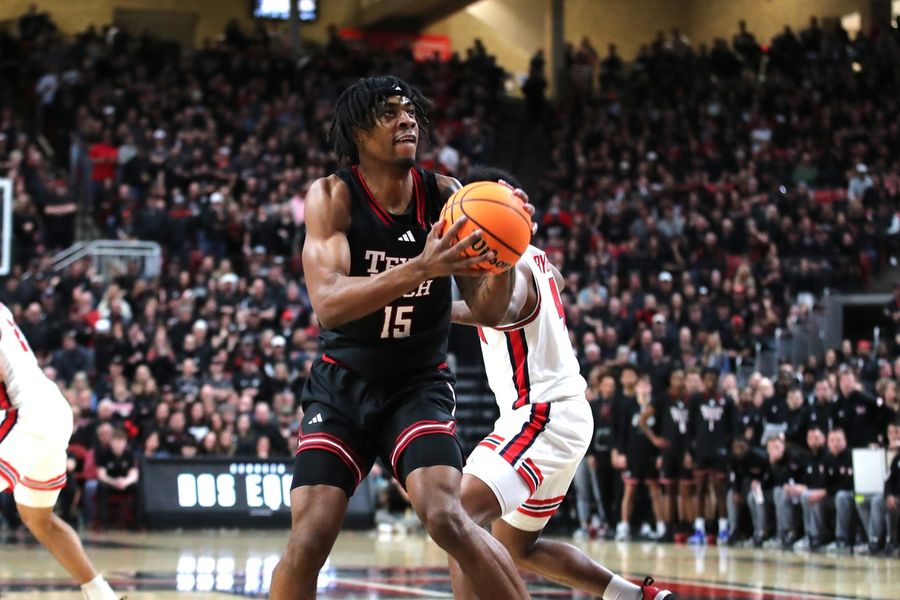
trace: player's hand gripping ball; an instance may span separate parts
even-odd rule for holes
[[[513,189],[506,185],[494,182],[481,181],[469,184],[456,191],[448,200],[439,216],[446,222],[445,228],[449,228],[461,217],[468,218],[451,243],[464,239],[476,230],[482,231],[482,238],[464,250],[463,255],[471,257],[486,255],[491,251],[495,253],[494,257],[478,263],[475,268],[489,274],[498,274],[510,269],[526,250],[532,235],[532,220],[521,198],[515,195]]]

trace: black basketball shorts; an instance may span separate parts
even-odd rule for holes
[[[680,481],[692,481],[694,478],[692,471],[684,466],[685,451],[679,447],[673,447],[663,451],[662,456],[662,465],[660,473],[660,482],[664,485],[671,485],[676,484]]]
[[[698,452],[694,459],[694,471],[695,477],[700,479],[709,478],[716,480],[725,480],[728,467],[727,455],[725,449],[715,450],[716,449],[702,453]]]
[[[656,456],[652,454],[634,453],[627,454],[628,467],[622,474],[623,480],[626,484],[653,483],[659,481],[659,472],[656,467]]]
[[[315,362],[303,392],[304,413],[296,455],[292,488],[323,484],[342,488],[350,497],[378,457],[404,487],[408,474],[421,467],[446,465],[461,471],[464,463],[461,445],[457,437],[454,415],[455,399],[452,374],[444,363],[430,370],[376,379],[365,379],[355,372],[326,357]]]

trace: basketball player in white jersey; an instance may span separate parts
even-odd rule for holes
[[[462,505],[477,523],[492,523],[492,534],[506,546],[518,566],[563,584],[610,600],[676,600],[673,593],[655,587],[649,576],[640,587],[605,569],[574,546],[556,541],[541,539],[541,532],[562,502],[593,435],[593,418],[585,394],[586,386],[565,325],[564,308],[559,294],[565,281],[543,251],[530,245],[513,269],[491,278],[456,278],[464,300],[453,302],[452,321],[477,326],[488,380],[501,412],[493,431],[476,448],[467,460],[462,481]],[[455,598],[478,598],[477,593],[452,560],[451,571]],[[471,171],[467,183],[480,180],[512,182],[511,176],[497,169],[482,168]]]
[[[106,581],[97,572],[86,555],[77,535],[67,523],[53,513],[53,507],[67,479],[67,449],[73,426],[73,416],[71,408],[55,384],[44,375],[35,357],[9,309],[0,302],[0,492],[12,491],[22,521],[35,536],[79,583],[86,600],[118,600]]]

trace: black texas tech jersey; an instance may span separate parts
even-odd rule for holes
[[[321,336],[326,358],[346,366],[368,378],[378,378],[436,367],[445,361],[450,320],[451,288],[449,276],[426,281],[386,306],[366,316],[333,329],[322,329]],[[420,255],[432,224],[437,221],[443,205],[434,173],[416,167],[411,169],[413,177],[413,199],[404,215],[390,214],[374,199],[357,167],[339,169],[337,175],[349,186],[351,197],[351,221],[347,236],[351,257],[350,276],[373,276]]]

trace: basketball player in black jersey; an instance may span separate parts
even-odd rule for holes
[[[304,416],[297,450],[291,502],[293,526],[287,550],[274,571],[270,597],[275,600],[315,598],[318,574],[340,531],[350,497],[378,456],[405,488],[422,523],[435,542],[455,558],[486,598],[518,600],[530,597],[506,549],[466,516],[459,499],[463,455],[455,433],[453,379],[444,361],[450,321],[451,296],[449,276],[472,274],[472,267],[485,257],[460,258],[461,250],[481,239],[478,231],[454,245],[450,243],[462,221],[446,230],[438,215],[446,199],[460,186],[455,180],[414,167],[420,126],[429,104],[419,91],[393,76],[363,79],[343,92],[336,103],[331,132],[337,154],[354,165],[313,183],[307,198],[303,263],[310,299],[322,329],[323,356],[315,362],[303,393]]]

